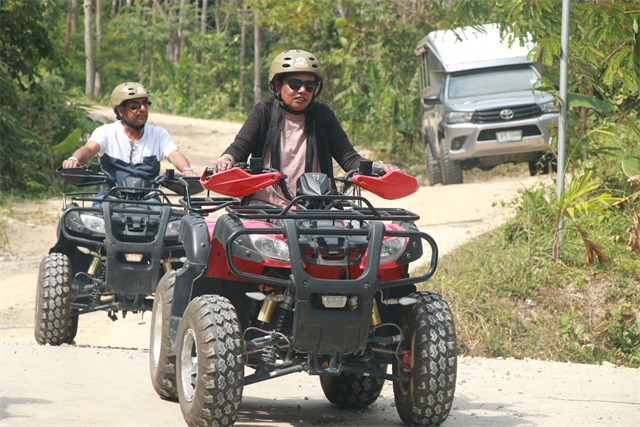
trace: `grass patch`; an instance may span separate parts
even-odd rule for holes
[[[522,218],[518,216],[501,228],[477,238],[441,258],[438,270],[432,279],[422,285],[424,289],[440,293],[447,299],[456,318],[459,353],[467,356],[532,358],[581,363],[600,363],[604,361],[636,367],[640,366],[640,254],[631,251],[626,247],[624,239],[606,238],[620,234],[626,224],[622,216],[595,230],[591,237],[603,245],[603,251],[612,256],[608,263],[587,265],[577,237],[572,234],[566,236],[563,260],[555,261],[544,251],[550,247],[543,242],[537,242],[532,254],[531,239],[524,238]]]

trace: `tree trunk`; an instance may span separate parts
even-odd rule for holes
[[[112,22],[115,19],[116,15],[118,0],[112,0],[112,6],[110,18]]]
[[[193,83],[192,100],[195,102],[197,98],[197,81],[198,80],[194,79]]]
[[[69,51],[70,43],[71,27],[72,15],[70,11],[66,16],[66,25],[65,40],[65,44],[64,51],[65,55],[68,55]]]
[[[101,89],[101,73],[96,71],[95,76],[93,94],[93,99],[97,99],[99,97]]]
[[[259,15],[257,11],[255,12],[254,29],[254,104],[258,104],[262,99],[262,95],[260,81],[260,38],[259,19]]]
[[[241,112],[244,108],[244,82],[245,60],[246,32],[246,27],[245,12],[241,10],[241,34],[240,51],[240,55],[239,92],[239,96],[238,105]]]
[[[150,68],[150,72],[149,85],[152,89],[154,87],[155,69],[155,62],[152,57]]]
[[[144,79],[144,75],[145,57],[145,53],[143,52],[142,51],[140,55],[139,70],[139,80],[141,83]]]
[[[179,66],[179,61],[180,57],[186,46],[186,39],[183,33],[183,29],[186,18],[186,0],[181,0],[179,14],[179,22],[178,31],[179,45],[175,63],[174,64],[175,68]]]
[[[102,0],[96,0],[96,61],[99,65],[100,60],[102,37]],[[95,79],[93,91],[93,99],[97,99],[99,97],[101,88],[101,75],[99,71],[99,66],[94,65],[94,68],[97,68],[95,75]]]
[[[201,25],[201,32],[203,35],[206,34],[207,14],[208,0],[202,0],[202,4]]]
[[[216,25],[216,33],[220,35],[221,29],[219,14],[219,0],[215,0],[214,15],[214,17]]]
[[[99,98],[101,89],[101,83],[100,62],[100,58],[102,38],[102,22],[101,20],[102,0],[96,0],[96,55],[94,63],[95,77],[94,81],[93,94],[93,100]]]
[[[126,4],[128,7],[132,7],[133,3],[133,0],[127,0]]]
[[[194,19],[195,17],[194,24],[194,28],[197,28],[199,24],[198,21],[198,10],[197,0],[194,0]]]
[[[86,84],[85,93],[89,95],[93,95],[94,85],[94,64],[92,38],[92,0],[84,0],[84,13],[85,35],[85,44],[86,66]]]
[[[72,0],[71,5],[71,12],[72,16],[71,23],[71,33],[76,33],[78,30],[78,0]]]

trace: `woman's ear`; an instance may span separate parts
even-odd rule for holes
[[[282,82],[280,80],[276,80],[274,83],[277,95],[280,96],[281,96],[281,94]]]

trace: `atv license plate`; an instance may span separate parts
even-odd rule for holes
[[[520,130],[516,131],[497,132],[496,134],[496,138],[498,143],[505,143],[510,142],[521,141],[522,139],[522,131]]]
[[[343,308],[346,304],[347,300],[347,296],[335,296],[324,295],[322,298],[323,305],[327,308]]]

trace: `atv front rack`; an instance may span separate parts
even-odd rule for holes
[[[372,221],[416,221],[420,219],[418,215],[401,208],[375,208],[369,200],[361,196],[337,195],[301,195],[293,199],[284,208],[262,205],[241,205],[241,199],[229,197],[218,197],[182,198],[178,201],[185,209],[198,214],[205,214],[212,213],[224,208],[231,214],[241,219],[262,220],[278,220],[289,218],[313,220]],[[321,209],[305,209],[301,207],[303,201],[322,201],[333,208]]]

